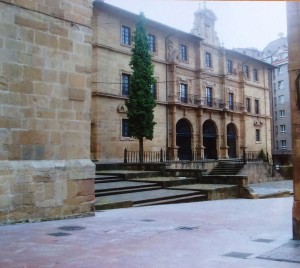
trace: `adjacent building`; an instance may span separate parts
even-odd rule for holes
[[[270,103],[271,73],[274,67],[270,64],[241,53],[221,47],[214,27],[216,18],[213,12],[206,8],[200,9],[195,12],[194,26],[190,34],[151,20],[147,20],[147,30],[149,38],[150,52],[153,56],[154,72],[156,82],[153,86],[153,93],[156,99],[154,140],[145,142],[145,150],[156,151],[162,149],[167,152],[172,160],[235,158],[240,157],[244,151],[261,151],[271,153],[271,120]],[[94,1],[93,34],[92,112],[91,158],[103,161],[122,161],[124,149],[138,151],[138,142],[129,135],[127,125],[126,107],[125,103],[130,89],[130,78],[132,71],[129,66],[133,44],[132,37],[138,16],[134,14],[100,1]]]
[[[273,116],[272,125],[272,155],[275,162],[282,164],[286,164],[291,162],[291,153],[292,149],[291,134],[291,125],[290,102],[289,77],[288,74],[288,52],[287,37],[280,36],[279,38],[269,43],[264,50],[264,57],[267,62],[272,64],[276,67],[273,71],[272,104],[272,108],[271,106]]]

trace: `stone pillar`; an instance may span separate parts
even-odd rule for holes
[[[294,200],[292,212],[293,226],[293,239],[300,240],[300,164],[299,166],[300,160],[300,46],[299,48],[300,40],[300,2],[287,2],[288,37],[288,41],[289,63],[288,67],[289,71],[289,81],[290,89],[291,109],[292,135],[292,146],[293,150],[292,153],[293,171],[294,193]]]
[[[196,160],[203,159],[204,159],[204,151],[205,147],[203,145],[203,138],[202,119],[203,111],[200,107],[197,113],[199,127],[198,128],[198,138],[197,143],[196,150],[198,154],[198,159]]]
[[[220,154],[221,158],[226,159],[228,158],[228,154],[227,137],[227,127],[226,122],[227,117],[226,112],[222,112],[221,117],[221,130],[220,128],[221,135],[221,139]]]
[[[171,146],[169,149],[171,153],[172,160],[178,160],[178,148],[176,144],[176,105],[169,107],[169,112],[171,124],[170,123],[171,129]]]
[[[1,107],[0,142],[0,222],[5,223],[62,218],[94,213],[94,182],[95,166],[90,159],[91,113],[91,90],[90,79],[92,55],[92,22],[92,0],[74,1],[57,0],[49,2],[34,0],[30,1],[0,1],[1,32],[0,45],[1,50],[0,73],[0,103]]]

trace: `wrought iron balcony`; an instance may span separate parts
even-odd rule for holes
[[[201,99],[199,95],[188,94],[186,95],[180,95],[179,92],[176,96],[176,101],[182,103],[189,105],[207,107],[215,109],[225,109],[235,111],[243,111],[243,105],[242,103],[234,102],[224,102],[223,99],[222,99],[203,97]]]

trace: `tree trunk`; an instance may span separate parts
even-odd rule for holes
[[[143,156],[144,152],[143,145],[143,137],[142,137],[140,138],[139,139],[139,162],[142,163],[143,163]]]

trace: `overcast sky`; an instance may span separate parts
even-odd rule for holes
[[[286,37],[286,11],[285,2],[281,1],[206,1],[206,7],[212,10],[218,18],[216,22],[216,31],[221,42],[225,47],[230,49],[235,48],[254,47],[262,51],[266,47],[268,43],[278,38],[278,34],[283,33]],[[198,8],[200,3],[203,8],[203,1],[181,0],[105,0],[105,2],[137,14],[143,11],[147,19],[148,18],[189,33],[193,26],[194,17],[194,13]]]

